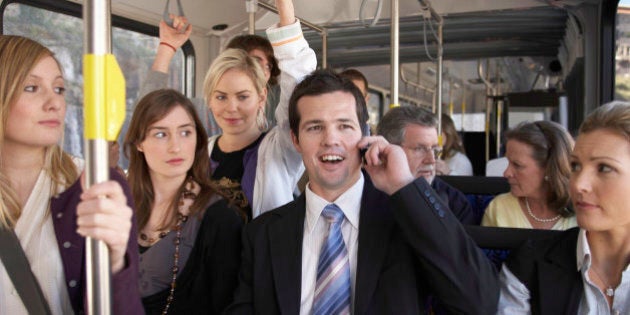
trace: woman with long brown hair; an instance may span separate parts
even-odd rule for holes
[[[499,195],[493,199],[486,210],[481,224],[485,226],[527,228],[565,230],[576,225],[574,213],[569,206],[570,202],[568,182],[571,174],[570,165],[570,156],[573,146],[573,139],[561,125],[548,121],[538,121],[521,123],[506,133],[506,156],[509,162],[508,166],[504,173],[510,185],[510,192]]]
[[[237,282],[237,273],[240,263],[240,232],[243,223],[236,211],[228,206],[227,201],[221,198],[209,181],[209,162],[206,133],[192,103],[176,90],[164,89],[152,92],[142,98],[136,107],[124,143],[125,152],[129,158],[128,180],[132,190],[138,214],[140,257],[140,280],[139,285],[146,314],[157,314],[169,312],[180,314],[204,312],[208,314],[218,314],[228,305]]]

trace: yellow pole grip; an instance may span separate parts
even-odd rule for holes
[[[84,132],[85,139],[91,140],[96,139],[105,139],[108,141],[112,141],[116,140],[125,119],[125,79],[118,65],[114,55],[110,54],[103,55],[85,54],[84,59]]]

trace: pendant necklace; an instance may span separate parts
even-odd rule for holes
[[[591,265],[591,269],[593,270],[595,274],[606,288],[604,291],[605,295],[612,298],[613,296],[614,298],[615,291],[612,286],[607,284],[604,280],[599,274],[593,265]]]

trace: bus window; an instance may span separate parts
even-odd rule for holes
[[[458,131],[475,132],[481,132],[485,131],[485,126],[486,122],[485,121],[486,117],[485,113],[467,113],[462,117],[461,113],[454,113],[451,117],[454,123],[456,128]]]
[[[69,15],[18,3],[10,3],[2,13],[3,29],[3,34],[26,36],[36,40],[53,51],[62,66],[66,85],[66,95],[67,109],[64,140],[64,149],[72,155],[83,157],[83,91],[82,66],[83,44],[83,27],[81,18]],[[147,72],[150,68],[159,42],[159,38],[131,30],[113,27],[112,32],[113,51],[125,77],[126,87],[127,123],[131,116],[132,105],[137,101],[139,90]],[[184,54],[179,49],[171,67],[169,82],[170,86],[183,92]]]

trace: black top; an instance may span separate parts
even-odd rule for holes
[[[231,152],[226,152],[222,151],[218,144],[219,136],[216,140],[211,153],[213,172],[211,178],[216,187],[225,198],[227,198],[231,205],[237,208],[250,220],[252,216],[252,209],[241,184],[245,169],[244,162],[246,152],[259,144],[265,134],[264,132],[251,144],[239,150]]]
[[[208,207],[203,215],[202,222],[190,255],[183,269],[177,278],[174,299],[169,308],[169,314],[220,314],[223,310],[232,300],[232,295],[237,283],[237,276],[240,263],[240,257],[241,245],[240,238],[243,222],[237,213],[235,209],[230,208],[225,200],[219,200]],[[166,304],[169,288],[160,292],[142,299],[146,314],[161,314]],[[164,263],[171,264],[172,260]]]
[[[531,314],[577,314],[582,296],[584,284],[581,273],[577,268],[576,249],[580,229],[576,227],[557,234],[547,239],[533,240],[526,241],[520,248],[512,253],[505,263],[511,272],[526,286],[530,293],[530,300]]]
[[[140,246],[139,270],[140,274],[139,280],[141,297],[146,297],[170,288],[172,281],[173,274],[176,234],[178,233],[174,230],[170,230],[165,236],[159,239],[156,243],[149,247]],[[185,266],[194,246],[203,217],[195,215],[182,222],[181,229],[181,235],[178,256],[178,277],[184,269],[180,267]]]

